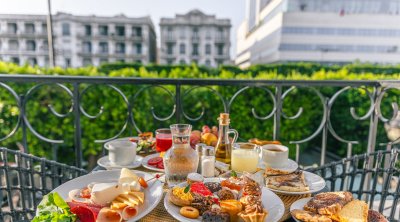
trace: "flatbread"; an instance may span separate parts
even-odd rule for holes
[[[275,176],[267,176],[266,179],[266,186],[269,188],[282,191],[293,192],[303,192],[308,191],[310,190],[304,179],[304,174],[302,171],[299,171],[288,174]]]
[[[319,214],[303,210],[296,209],[291,211],[292,216],[298,220],[305,222],[332,222],[332,219],[324,215],[319,215]]]

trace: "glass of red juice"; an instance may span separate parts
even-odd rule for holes
[[[168,128],[163,128],[161,129],[157,129],[156,132],[156,151],[159,152],[164,152],[171,148],[172,144],[172,137],[171,130]]]

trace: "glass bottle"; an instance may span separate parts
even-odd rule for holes
[[[231,163],[231,154],[232,146],[236,141],[238,137],[238,133],[237,131],[233,129],[229,129],[230,120],[229,117],[229,113],[221,113],[219,119],[218,117],[219,122],[219,126],[218,139],[217,143],[215,147],[215,154],[216,160],[224,163],[229,164]],[[232,141],[230,141],[229,136],[230,133],[234,133],[234,137]]]
[[[190,135],[192,126],[189,124],[175,124],[170,126],[172,137],[172,146],[166,153],[164,157],[164,161],[166,181],[169,187],[174,186],[180,183],[185,182],[189,173],[196,173],[197,171],[199,159],[197,151],[191,148],[190,143]]]

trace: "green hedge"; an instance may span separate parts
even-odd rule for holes
[[[292,64],[257,65],[243,71],[233,66],[224,66],[214,69],[193,65],[185,66],[164,66],[154,65],[142,66],[135,64],[106,64],[99,67],[70,68],[64,69],[57,67],[53,69],[17,65],[0,62],[0,73],[8,73],[48,75],[72,75],[159,78],[190,78],[255,79],[324,80],[333,79],[338,80],[399,79],[400,67],[378,66],[366,64],[352,64],[341,67],[302,63]],[[90,89],[83,97],[83,108],[91,115],[96,115],[102,105],[105,112],[97,119],[81,118],[84,153],[85,159],[96,157],[101,149],[101,144],[94,143],[94,140],[108,138],[119,132],[126,118],[126,107],[118,94],[104,86],[97,86]],[[73,116],[61,119],[57,118],[50,113],[47,107],[51,103],[59,113],[67,113],[72,104],[65,92],[54,86],[45,86],[33,94],[27,105],[27,115],[35,129],[40,133],[54,139],[64,139],[65,143],[58,147],[59,161],[68,162],[73,158]],[[252,116],[251,110],[253,106],[259,116],[265,116],[272,111],[272,101],[262,89],[251,88],[237,98],[231,107],[232,127],[238,129],[242,140],[255,137],[267,139],[272,139],[273,120],[259,121]],[[295,114],[300,106],[304,108],[304,114],[297,120],[282,120],[281,139],[286,144],[290,141],[304,138],[310,135],[318,128],[322,115],[319,99],[310,89],[296,89],[284,101],[284,112],[290,116]],[[357,140],[362,143],[354,147],[354,151],[358,153],[365,150],[368,133],[369,120],[357,121],[350,116],[349,110],[353,103],[359,116],[365,114],[369,106],[369,100],[363,89],[353,89],[339,97],[332,110],[331,119],[338,134],[348,140]],[[165,122],[160,122],[151,117],[151,106],[159,117],[165,117],[170,114],[174,101],[161,88],[153,88],[143,92],[134,103],[133,114],[138,127],[145,131],[153,131],[158,128],[174,123],[174,118]],[[194,125],[194,129],[200,129],[203,124],[216,125],[218,113],[222,108],[221,102],[205,88],[199,88],[183,99],[183,107],[188,116],[195,117],[201,113],[201,106],[205,107],[206,112],[203,118],[197,122],[185,121]],[[15,125],[19,111],[9,94],[0,86],[0,138],[5,136]],[[50,158],[52,147],[48,144],[40,141],[29,133],[28,139],[30,150],[33,154]],[[341,155],[345,154],[346,144],[340,143],[330,137],[327,150]],[[388,101],[398,102],[399,92],[389,93],[382,107],[385,116],[391,116],[391,107]],[[228,87],[211,87],[229,99],[240,88],[233,86]],[[16,148],[16,143],[21,140],[21,130],[15,136],[1,143],[2,146]],[[11,86],[20,94],[25,93],[33,84],[20,84],[12,83]],[[122,85],[121,90],[129,96],[138,91],[141,86]],[[312,147],[319,147],[322,139],[318,137],[301,146],[302,151]],[[331,96],[340,88],[336,87],[322,87],[321,92],[327,96]],[[378,143],[388,141],[381,123],[378,129]],[[136,134],[130,126],[122,136]],[[165,87],[174,93],[174,86]],[[183,90],[189,89],[184,86]]]

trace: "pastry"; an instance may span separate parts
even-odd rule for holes
[[[205,222],[230,222],[230,217],[229,213],[225,212],[223,212],[220,210],[216,209],[212,209],[207,211],[202,214],[202,221]]]
[[[277,141],[259,140],[261,139],[255,138],[251,139],[250,138],[249,142],[260,146],[264,145],[271,144],[281,145],[281,142]]]
[[[378,212],[374,210],[371,210],[371,208],[368,212],[368,222],[387,222],[387,220],[383,215]]]
[[[205,211],[210,210],[211,210],[212,206],[214,203],[212,196],[205,196],[195,193],[193,193],[193,198],[194,198],[191,204],[191,206],[199,210],[200,214],[203,214]]]
[[[208,182],[204,183],[207,188],[213,193],[220,191],[222,188],[221,184],[217,182]]]
[[[328,192],[324,193],[321,193],[316,195],[304,206],[304,210],[316,213],[323,215],[328,215],[333,216],[337,214],[346,204],[353,200],[352,194],[349,192]]]
[[[305,222],[332,222],[332,221],[328,216],[315,213],[303,210],[296,209],[292,211],[291,210],[291,215],[298,220]]]
[[[184,190],[186,188],[182,187],[175,187],[170,190],[169,190],[167,194],[168,196],[168,200],[174,204],[178,206],[190,206],[193,200],[193,197],[191,193],[189,192],[185,193]]]
[[[290,174],[290,172],[282,170],[274,169],[270,167],[266,167],[264,175],[267,176],[281,175]]]
[[[249,205],[246,206],[244,211],[241,212],[237,215],[240,217],[246,222],[264,222],[265,218],[268,216],[268,212],[264,209],[263,208],[261,204],[261,201],[258,201],[257,203]]]
[[[236,199],[236,195],[228,188],[225,188],[224,186],[224,188],[219,191],[218,190],[217,196],[218,196],[220,200],[225,200]]]
[[[254,196],[248,195],[246,196],[242,196],[240,199],[240,201],[244,207],[245,207],[250,204],[255,204],[259,199],[259,197],[258,196]]]
[[[245,195],[256,196],[261,196],[262,193],[260,185],[255,181],[249,177],[245,176],[243,178],[244,185],[243,188],[243,192]]]
[[[185,217],[187,218],[194,219],[198,218],[199,216],[199,211],[195,208],[187,206],[180,208],[180,214]]]
[[[293,192],[298,192],[309,191],[309,188],[305,181],[304,177],[304,173],[302,171],[298,171],[289,174],[273,176],[267,176],[266,179],[266,186],[269,188],[277,190]]]
[[[220,201],[220,203],[221,211],[229,213],[231,222],[235,222],[238,221],[238,217],[237,214],[242,211],[242,205],[239,201],[230,199],[232,200],[226,200]]]
[[[200,174],[196,173],[190,173],[189,175],[188,173],[187,179],[187,183],[190,184],[197,182],[202,182],[204,181],[204,177]]]
[[[367,222],[368,218],[368,206],[365,201],[356,200],[352,200],[352,201],[348,203],[342,208],[338,214],[339,221],[344,222]]]

